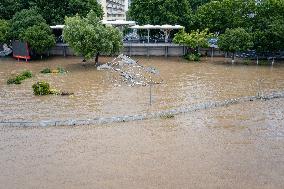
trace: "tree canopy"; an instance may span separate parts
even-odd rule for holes
[[[46,22],[42,16],[34,9],[25,9],[21,11],[16,13],[11,20],[11,26],[9,34],[11,40],[16,40],[21,39],[21,37],[26,30],[26,29],[35,25],[39,25]]]
[[[211,32],[224,33],[227,28],[234,28],[241,27],[245,28],[250,27],[253,20],[252,17],[255,10],[255,0],[249,0],[245,1],[241,0],[223,0],[219,1],[212,1],[201,6],[197,9],[195,17],[195,27],[202,29],[208,28]]]
[[[64,39],[75,52],[78,55],[82,55],[86,59],[92,59],[95,55],[97,64],[98,60],[99,53],[112,54],[116,53],[121,51],[122,45],[122,36],[121,32],[117,29],[110,26],[104,26],[100,21],[100,20],[92,10],[87,16],[88,17],[83,18],[78,15],[74,17],[67,17],[65,20],[65,26],[63,32]]]
[[[241,28],[236,28],[234,29],[227,29],[224,34],[222,34],[219,36],[218,45],[221,50],[228,52],[232,52],[233,54],[233,61],[234,59],[235,52],[244,51],[246,51],[253,47],[253,42],[252,37],[245,29]]]
[[[7,21],[3,20],[0,19],[0,44],[5,43],[8,41],[8,33],[10,29],[10,25]]]
[[[11,20],[11,26],[9,32],[9,39],[12,40],[19,40],[26,41],[29,45],[29,46],[33,51],[34,53],[42,55],[45,51],[54,46],[55,42],[55,38],[51,31],[50,27],[47,25],[43,17],[34,9],[24,9],[23,11],[17,12]]]
[[[55,39],[53,35],[52,36],[51,31],[48,25],[43,23],[39,25],[35,25],[26,29],[27,30],[23,33],[21,38],[28,43],[32,51],[36,52],[36,53],[41,55],[45,53],[45,51],[51,48],[55,45]]]
[[[131,17],[129,18],[136,21],[140,24],[151,24],[155,25],[170,24],[174,25],[175,24],[179,24],[184,26],[188,29],[190,26],[192,22],[192,11],[190,7],[189,2],[188,0],[133,0],[131,5],[129,9],[128,15]]]
[[[15,14],[23,9],[27,9],[31,8],[38,9],[38,11],[43,17],[49,25],[63,24],[65,16],[73,16],[77,14],[82,16],[86,16],[89,11],[92,10],[96,13],[98,17],[102,18],[103,12],[101,5],[95,0],[60,0],[60,2],[53,0],[1,0],[0,5],[0,19],[5,19],[7,20],[12,18]]]
[[[210,33],[209,33],[208,29],[204,29],[206,30],[200,31],[201,30],[192,31],[189,33],[187,33],[183,30],[176,34],[173,40],[174,42],[175,43],[185,45],[191,48],[206,47],[210,46],[209,45],[208,40],[214,35]]]

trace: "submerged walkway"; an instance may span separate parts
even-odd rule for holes
[[[280,98],[284,98],[284,91],[279,91],[281,92],[276,92],[265,95],[250,96],[237,98],[235,99],[230,99],[222,101],[215,101],[198,104],[188,107],[184,107],[176,109],[173,109],[157,112],[145,114],[130,115],[126,116],[108,117],[99,117],[91,119],[82,120],[78,119],[60,121],[58,120],[48,120],[34,121],[36,122],[30,121],[0,121],[0,126],[33,127],[42,126],[40,127],[63,126],[77,126],[92,125],[96,125],[114,123],[146,120],[158,118],[170,118],[176,115],[194,112],[197,111],[215,108],[221,107],[225,107],[230,105],[244,103],[254,101],[270,100]]]

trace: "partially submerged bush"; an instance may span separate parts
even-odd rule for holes
[[[59,90],[55,89],[50,89],[50,87],[49,83],[48,83],[44,81],[41,81],[36,83],[32,86],[34,93],[34,95],[38,96],[49,95],[49,94],[54,95],[69,96],[74,95],[74,93],[66,92],[60,92]]]
[[[32,72],[28,70],[26,72],[25,70],[22,74],[23,78],[24,76],[26,80],[26,78],[31,78],[32,76]]]
[[[32,72],[28,70],[23,72],[22,73],[17,75],[13,78],[9,78],[7,81],[8,86],[10,84],[21,84],[23,80],[28,79],[26,78],[31,78],[32,76]]]
[[[64,69],[65,68],[59,67],[55,68],[57,69],[44,68],[40,73],[46,74],[51,73],[60,73],[63,74],[68,72]]]
[[[49,83],[48,83],[44,81],[40,81],[40,82],[35,83],[32,87],[35,95],[39,96],[44,95],[49,95],[50,93],[50,87]]]
[[[57,67],[58,72],[62,74],[68,72],[63,68],[61,67]]]
[[[192,61],[200,61],[200,57],[201,57],[200,53],[188,53],[190,54],[187,54],[183,57],[187,60]]]
[[[41,71],[40,72],[40,73],[47,74],[47,73],[51,73],[51,69],[49,68],[45,68]]]
[[[50,93],[48,94],[57,95],[61,95],[61,92],[59,90],[55,89],[50,89]]]

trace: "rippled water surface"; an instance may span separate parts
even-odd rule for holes
[[[106,124],[102,125],[70,127],[0,127],[0,188],[10,189],[19,188],[23,189],[38,188],[81,188],[191,188],[248,188],[253,189],[284,188],[284,99],[275,99],[266,101],[256,101],[179,115],[169,119],[162,118],[135,122]],[[157,67],[165,83],[153,87],[153,105],[149,107],[149,87],[139,87],[118,86],[111,82],[108,73],[98,71],[92,66],[82,66],[79,58],[54,58],[41,62],[19,63],[11,59],[0,59],[0,120],[28,120],[85,118],[105,116],[125,115],[163,110],[180,107],[212,100],[219,100],[254,95],[261,91],[268,92],[284,90],[284,66],[267,67],[245,66],[215,63],[186,63],[180,58],[156,58],[150,59],[138,57],[140,63]],[[76,93],[73,97],[50,96],[36,97],[32,94],[31,85],[40,80],[46,80],[55,88]],[[6,81],[10,75],[29,68],[35,73],[35,77],[24,81],[21,85],[6,85]],[[61,66],[70,72],[64,75],[43,75],[38,72],[46,67],[56,67]],[[111,60],[103,57],[102,61]]]
[[[17,61],[9,59],[1,59],[0,64],[0,85],[1,89],[0,94],[0,110],[1,108],[0,120],[43,120],[80,118],[85,119],[97,117],[131,115],[135,114],[187,106],[211,100],[221,100],[245,96],[254,95],[260,91],[270,92],[274,90],[280,90],[284,89],[284,66],[272,67],[238,66],[214,64],[210,63],[185,63],[182,59],[174,58],[165,59],[163,58],[136,58],[140,64],[157,67],[160,71],[160,75],[163,80],[163,84],[154,86],[153,91],[153,105],[149,107],[149,87],[140,87],[118,86],[111,81],[112,76],[108,72],[102,71],[97,71],[93,65],[82,66],[80,58],[54,58],[44,61],[39,61],[27,63]],[[52,87],[61,90],[76,93],[71,97],[50,96],[42,97],[34,97],[31,86],[34,82],[43,80],[48,81]],[[26,69],[32,70],[35,75],[34,78],[26,80],[20,85],[6,85],[7,80],[11,74],[19,72]],[[46,75],[38,73],[45,67],[55,68],[59,66],[69,71],[67,74],[50,74]],[[101,59],[102,62],[106,62],[111,59]]]

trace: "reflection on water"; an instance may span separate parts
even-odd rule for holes
[[[19,63],[11,59],[1,59],[0,64],[0,80],[1,94],[0,106],[1,110],[0,119],[5,120],[24,120],[61,119],[78,118],[85,119],[104,116],[117,116],[142,113],[186,106],[211,100],[222,100],[244,96],[255,95],[259,90],[269,92],[273,90],[282,90],[284,87],[284,67],[237,66],[202,63],[184,63],[184,60],[177,58],[136,58],[140,64],[157,67],[165,83],[153,87],[153,105],[149,107],[149,87],[140,87],[118,86],[111,82],[111,77],[109,73],[104,71],[97,71],[94,65],[82,66],[79,58],[71,58],[54,58],[44,61],[39,61],[27,63],[23,62]],[[75,93],[74,97],[61,97],[57,96],[35,97],[32,93],[31,85],[40,80],[44,80],[50,83],[54,88]],[[25,69],[30,69],[35,73],[35,77],[24,81],[22,85],[6,85],[7,78],[13,73],[17,73]],[[58,75],[54,74],[49,75],[39,74],[40,70],[46,67],[55,68],[59,66],[69,71],[67,74]],[[111,58],[101,60],[105,62],[112,59]]]

